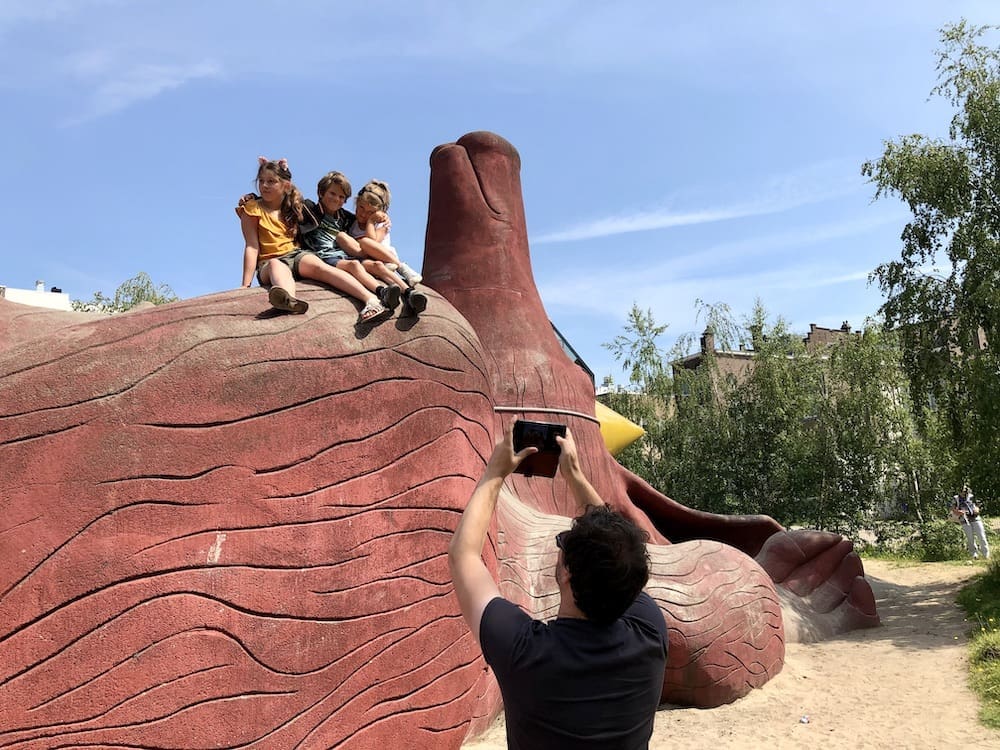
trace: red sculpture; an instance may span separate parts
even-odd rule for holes
[[[667,700],[708,706],[734,699],[779,671],[789,616],[802,636],[876,624],[874,601],[850,544],[817,532],[787,534],[771,520],[722,518],[691,511],[658,494],[612,461],[593,422],[593,386],[556,343],[532,282],[515,150],[496,135],[477,133],[434,151],[424,274],[432,301],[424,315],[356,329],[353,303],[318,286],[302,285],[308,316],[273,316],[260,290],[236,290],[111,317],[40,310],[0,301],[0,743],[29,749],[62,746],[373,748],[390,741],[414,748],[456,748],[499,710],[499,694],[459,613],[448,578],[446,550],[450,534],[505,420],[539,407],[565,411],[595,485],[608,500],[652,531],[655,577],[651,586],[671,626],[671,656],[664,693]],[[517,477],[501,505],[490,559],[509,593],[541,616],[554,609],[552,530],[567,526],[570,505],[559,481]]]

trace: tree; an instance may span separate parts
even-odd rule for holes
[[[663,353],[659,348],[657,340],[667,329],[669,325],[657,325],[650,309],[643,311],[634,302],[629,314],[624,333],[615,337],[612,342],[602,344],[629,373],[630,384],[644,391],[649,391],[665,373],[663,365]]]
[[[74,310],[84,312],[119,313],[132,309],[142,303],[147,302],[157,305],[179,300],[177,296],[169,286],[165,284],[155,285],[147,273],[141,272],[122,283],[116,290],[112,299],[108,297],[99,291],[95,292],[94,296],[90,301],[72,300],[71,305]]]
[[[665,352],[660,349],[658,339],[667,329],[668,325],[658,325],[649,309],[643,311],[633,303],[623,333],[615,337],[612,342],[602,344],[629,373],[629,388],[613,390],[601,397],[605,405],[639,425],[646,431],[645,438],[625,449],[617,458],[624,466],[658,486],[663,486],[664,477],[660,476],[661,466],[659,448],[663,443],[662,433],[671,407],[672,391],[668,370],[665,366]],[[605,382],[611,386],[610,379]]]
[[[909,206],[913,216],[902,232],[901,259],[882,264],[873,273],[887,298],[881,310],[887,324],[897,328],[903,338],[905,359],[918,405],[926,401],[945,411],[960,462],[994,498],[1000,488],[992,470],[1000,459],[1000,410],[996,402],[1000,362],[992,349],[979,349],[979,329],[993,342],[1000,332],[1000,47],[989,47],[981,40],[997,27],[971,25],[964,21],[942,28],[937,68],[940,77],[931,94],[945,98],[955,109],[946,140],[913,134],[886,143],[880,159],[864,163],[862,171],[876,186],[876,197],[897,196]]]
[[[910,400],[897,335],[874,326],[822,349],[808,348],[780,317],[772,323],[759,300],[749,318],[737,326],[726,305],[701,306],[712,326],[728,332],[732,342],[751,334],[754,344],[752,364],[741,376],[724,374],[717,361],[721,355],[706,349],[695,369],[669,366],[688,355],[688,342],[679,341],[664,362],[656,340],[666,327],[657,324],[650,313],[634,310],[625,334],[616,338],[616,357],[632,356],[637,373],[654,374],[632,381],[647,390],[610,393],[606,404],[645,427],[647,435],[617,457],[622,464],[671,497],[701,510],[727,514],[766,513],[786,525],[799,523],[846,532],[870,524],[884,513],[906,512],[921,518],[944,514],[943,493],[954,476],[952,453],[940,443],[939,419],[933,414],[924,417],[922,434]]]

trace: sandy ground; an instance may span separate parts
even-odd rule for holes
[[[967,633],[969,625],[953,599],[963,583],[983,567],[940,563],[902,564],[865,560],[865,568],[874,589],[883,626],[849,633],[819,644],[788,644],[783,672],[764,687],[729,705],[707,710],[664,706],[658,713],[650,748],[710,748],[716,750],[770,747],[782,749],[849,748],[935,749],[940,748],[1000,748],[1000,733],[983,727],[977,721],[978,702],[967,686]],[[502,718],[486,735],[463,746],[480,750],[500,750],[506,747]]]

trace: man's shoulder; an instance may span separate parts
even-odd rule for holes
[[[653,620],[662,620],[663,616],[658,604],[652,598],[646,591],[640,591],[636,598],[626,611],[623,616]]]
[[[532,618],[521,608],[512,602],[501,596],[496,596],[488,602],[483,612],[482,619],[484,624],[489,617],[491,624],[496,623],[505,624],[531,622]]]
[[[488,602],[484,609],[480,623],[480,644],[487,662],[497,668],[497,662],[508,663],[513,656],[515,642],[522,638],[523,634],[529,631],[534,623],[543,624],[529,616],[525,611],[512,602],[498,595]]]
[[[666,623],[662,611],[656,601],[643,590],[622,617],[623,620],[633,623],[635,627],[645,631],[651,636],[655,633],[658,638],[666,645],[668,637]]]

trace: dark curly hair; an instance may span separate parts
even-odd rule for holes
[[[627,519],[605,506],[590,506],[586,512],[575,520],[571,529],[560,538],[565,566],[569,572],[571,589],[577,606],[589,620],[602,624],[609,624],[617,620],[634,601],[649,579],[649,558],[646,547],[649,535]]]

